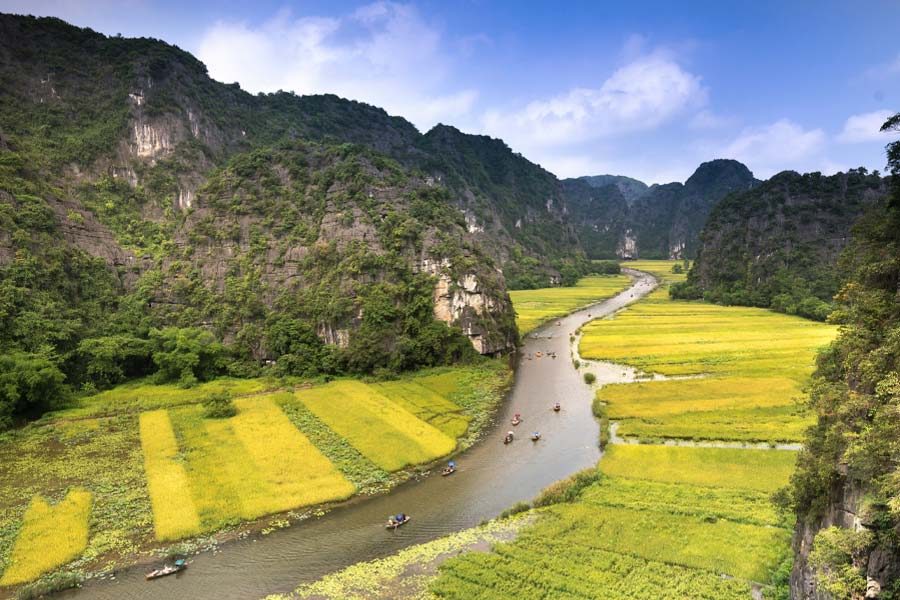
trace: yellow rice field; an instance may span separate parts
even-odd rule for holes
[[[559,287],[530,290],[515,290],[510,292],[510,297],[517,315],[516,321],[521,335],[525,335],[544,323],[567,314],[579,308],[604,300],[627,288],[630,284],[630,278],[624,275],[613,275],[603,276],[597,275],[583,278],[574,287]]]
[[[643,439],[674,438],[776,442],[800,441],[811,420],[800,407],[804,384],[813,369],[816,350],[831,341],[836,333],[836,327],[755,308],[731,307],[663,300],[637,303],[610,319],[596,321],[583,328],[581,355],[632,365],[646,372],[675,376],[704,376],[700,379],[656,381],[604,386],[597,397],[606,403],[609,418],[620,422],[619,434]]]
[[[371,385],[375,390],[399,405],[417,417],[433,426],[451,438],[455,439],[465,434],[471,418],[463,412],[461,408],[438,393],[414,381],[389,381]]]
[[[140,434],[149,494],[153,511],[155,537],[159,540],[173,540],[189,536],[200,531],[200,521],[190,491],[190,482],[182,460],[180,460],[179,451],[172,425],[167,410],[157,410],[140,414]]]
[[[610,319],[595,321],[584,327],[580,350],[585,358],[609,360],[635,366],[645,371],[673,375],[724,373],[737,375],[782,374],[801,380],[811,373],[816,350],[834,339],[837,327],[757,308],[727,307],[700,303],[671,301],[660,303],[637,303]]]
[[[333,430],[344,438],[361,453],[377,465],[388,471],[396,471],[410,465],[428,462],[451,453],[456,448],[456,440],[449,437],[438,429],[420,419],[397,403],[391,401],[372,387],[357,381],[341,380],[322,386],[296,392],[296,397]]]
[[[350,497],[358,488],[379,491],[404,477],[391,475],[378,464],[397,469],[413,464],[426,463],[454,451],[458,438],[482,427],[498,401],[510,373],[503,363],[493,361],[467,367],[437,367],[384,383],[339,382],[299,391],[272,391],[294,383],[267,379],[223,379],[186,389],[137,381],[75,401],[71,407],[47,414],[41,421],[0,435],[0,586],[18,584],[80,557],[79,569],[109,568],[122,558],[158,551],[152,540],[171,541],[238,525],[241,521]],[[204,418],[202,403],[211,393],[223,391],[233,396],[238,415],[227,419]],[[60,498],[70,490],[80,490],[58,506],[49,507],[41,498]],[[35,544],[53,545],[53,552],[43,552],[40,560],[33,559]],[[91,511],[77,514],[69,506],[86,498]],[[335,430],[306,407],[306,400],[335,424]],[[320,406],[317,397],[323,405],[336,404],[349,419]],[[377,459],[379,464],[363,455],[355,444]],[[343,438],[340,431],[353,431],[352,440]]]
[[[712,487],[752,490],[771,493],[786,485],[794,468],[796,457],[796,452],[758,449],[701,448],[641,444],[637,445],[611,445],[600,463],[600,471],[610,476],[667,483],[683,483]]]
[[[237,399],[238,415],[228,419],[204,419],[200,407],[190,407],[171,411],[173,422],[184,444],[185,465],[191,496],[203,529],[213,529],[240,519],[250,519],[295,508],[349,497],[356,489],[288,419],[274,401],[274,395]]]
[[[90,492],[80,489],[73,489],[57,505],[51,506],[42,496],[34,496],[25,514],[23,523],[12,550],[10,563],[0,579],[0,585],[8,586],[32,581],[45,572],[77,558],[87,546],[92,497]]]

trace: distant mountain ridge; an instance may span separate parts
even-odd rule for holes
[[[641,181],[627,176],[604,174],[605,175],[583,176],[578,178],[589,184],[591,187],[600,188],[610,185],[615,185],[625,198],[628,203],[632,203],[647,192],[649,188],[647,184]]]
[[[570,207],[586,252],[592,258],[694,258],[698,249],[698,236],[711,209],[729,193],[750,189],[759,183],[746,166],[735,160],[717,159],[701,164],[685,183],[654,184],[630,201],[620,186],[621,180],[636,181],[629,178],[606,176],[565,180]],[[598,183],[609,181],[607,185],[592,185],[591,181]]]

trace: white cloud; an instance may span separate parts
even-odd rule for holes
[[[881,132],[880,128],[888,118],[894,114],[891,110],[879,110],[872,112],[854,115],[850,116],[846,121],[842,131],[837,137],[838,141],[849,143],[854,143],[878,141],[889,141],[894,135],[890,132]]]
[[[747,164],[757,177],[767,178],[776,173],[788,169],[801,171],[809,169],[812,164],[826,164],[822,157],[827,135],[820,129],[805,130],[802,126],[787,119],[782,119],[774,123],[759,127],[746,128],[732,141],[720,151],[721,157],[735,159]]]
[[[699,77],[686,71],[665,53],[658,52],[635,59],[614,72],[598,88],[578,87],[553,97],[533,101],[517,110],[507,111],[496,109],[486,112],[483,118],[483,128],[486,133],[504,138],[514,146],[529,149],[552,145],[561,145],[638,131],[654,129],[690,108],[702,106],[706,101],[706,91]]]
[[[383,107],[390,113],[408,118],[421,129],[428,129],[438,121],[456,119],[470,112],[478,94],[473,89],[447,89],[446,82],[452,65],[443,49],[440,32],[424,21],[414,7],[387,2],[375,2],[346,15],[335,18],[308,16],[296,18],[284,10],[260,26],[231,22],[217,22],[203,34],[197,48],[198,57],[207,64],[212,77],[226,82],[237,81],[250,92],[288,90],[302,94],[331,93]]]

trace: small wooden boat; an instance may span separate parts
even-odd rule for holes
[[[504,439],[504,444],[508,444],[512,443],[513,439],[514,439],[512,434],[507,434]]]
[[[405,524],[409,522],[412,518],[408,515],[404,515],[403,519],[399,521],[393,520],[386,525],[386,529],[396,529]]]
[[[558,403],[556,403],[553,408],[553,411],[556,412],[560,412],[561,408],[561,405]]]
[[[444,476],[448,476],[453,474],[457,471],[455,467],[445,467],[447,468],[443,469],[441,475]]]
[[[183,559],[179,559],[172,565],[166,565],[163,567],[150,572],[145,575],[145,580],[150,580],[170,575],[176,573],[185,569],[187,565]]]
[[[520,418],[515,418],[511,421],[511,425],[516,426],[522,422],[522,419]]]
[[[541,434],[537,433],[533,433],[531,437],[531,440],[535,442],[541,439]]]

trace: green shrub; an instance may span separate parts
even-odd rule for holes
[[[591,385],[596,382],[596,377],[593,373],[589,372],[585,372],[583,376],[584,381],[586,384]]]
[[[527,502],[522,501],[518,502],[509,508],[503,511],[498,517],[498,519],[504,519],[529,510],[533,507]]]
[[[234,417],[237,413],[237,409],[228,393],[224,392],[218,392],[209,395],[203,402],[204,409],[203,413],[205,418],[213,418],[217,419]]]
[[[599,274],[621,274],[621,266],[617,261],[609,260],[602,260],[594,263],[593,268],[594,271]]]
[[[532,503],[535,508],[566,502],[573,502],[577,500],[584,489],[592,484],[602,480],[602,474],[595,466],[581,471],[567,478],[552,484],[544,489]]]

